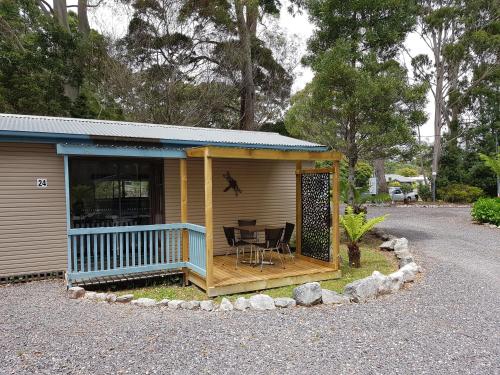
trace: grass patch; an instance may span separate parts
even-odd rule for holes
[[[347,284],[370,275],[376,270],[384,274],[388,274],[397,270],[397,264],[394,255],[391,253],[378,250],[379,240],[371,236],[367,236],[361,244],[361,268],[350,268],[348,262],[347,247],[341,244],[341,248],[342,266],[341,264],[342,276],[340,279],[319,282],[323,288],[341,292]],[[200,289],[194,285],[186,287],[165,283],[165,284],[149,286],[138,288],[125,290],[121,290],[115,294],[121,295],[126,294],[133,294],[135,298],[152,298],[158,301],[164,299],[199,300],[207,299],[206,294]],[[267,294],[274,298],[279,297],[291,297],[295,285],[265,290],[263,293]],[[235,294],[228,296],[220,296],[214,299],[219,302],[224,297],[234,300],[241,296],[249,297],[257,292],[248,292],[250,293]]]

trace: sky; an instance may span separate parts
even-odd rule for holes
[[[126,32],[131,14],[125,7],[116,5],[112,0],[105,0],[105,2],[98,7],[89,11],[89,19],[92,27],[107,35],[118,36],[123,36]],[[279,24],[283,31],[285,31],[289,38],[297,44],[298,50],[298,54],[304,55],[306,51],[306,47],[307,39],[313,34],[313,25],[309,22],[307,13],[292,15],[287,11],[288,0],[283,1],[279,19]],[[310,68],[298,64],[294,71],[295,79],[292,88],[292,92],[296,92],[302,89],[306,84],[312,80],[314,75]],[[405,45],[412,56],[424,53],[428,53],[428,48],[416,32],[408,35]],[[433,142],[433,112],[432,95],[429,91],[427,107],[428,121],[421,128],[421,134],[424,140],[428,142]],[[67,0],[67,4],[76,4],[77,0]],[[409,66],[410,59],[407,55],[404,62]],[[96,2],[91,0],[91,4]]]

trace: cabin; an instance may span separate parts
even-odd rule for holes
[[[212,296],[250,291],[340,277],[339,260],[339,162],[342,155],[321,145],[280,135],[276,133],[68,118],[0,114],[0,281],[4,283],[57,274],[65,277],[68,286],[111,281],[119,279],[152,277],[161,273],[182,272],[186,283],[193,283]],[[258,252],[269,245],[272,231],[287,226],[294,227],[288,248],[295,251]],[[250,236],[257,242],[241,249],[231,245],[224,228],[234,228],[236,242]],[[315,168],[315,161],[332,161],[329,168]]]

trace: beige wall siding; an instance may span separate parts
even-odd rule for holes
[[[0,143],[0,276],[60,271],[66,270],[66,222],[64,172],[63,158],[56,154],[55,145],[37,144]],[[36,187],[36,177],[48,179],[48,187],[43,190]]]
[[[286,220],[295,224],[295,163],[287,161],[217,159],[213,160],[213,199],[214,221],[214,254],[224,254],[227,247],[222,226],[236,226],[238,219],[255,218],[258,224],[266,224],[285,225]],[[204,225],[204,188],[203,159],[188,159],[188,221],[195,224]],[[165,160],[165,182],[166,218],[167,223],[180,221],[180,197],[179,160]],[[233,190],[222,192],[228,185],[223,175],[227,170],[236,181],[243,193],[236,196]]]

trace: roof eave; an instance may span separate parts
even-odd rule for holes
[[[320,145],[283,145],[261,144],[242,143],[230,142],[213,142],[186,140],[164,139],[153,140],[148,138],[139,140],[135,137],[134,140],[143,142],[154,141],[167,145],[185,147],[193,147],[210,146],[236,148],[259,149],[271,149],[285,151],[327,151],[328,147]],[[118,139],[126,141],[131,139],[127,137],[119,137],[115,136],[111,137],[94,137],[87,135],[77,134],[55,133],[16,131],[0,131],[0,141],[9,142],[31,142],[54,143],[77,141],[84,143],[91,143],[97,139]]]

